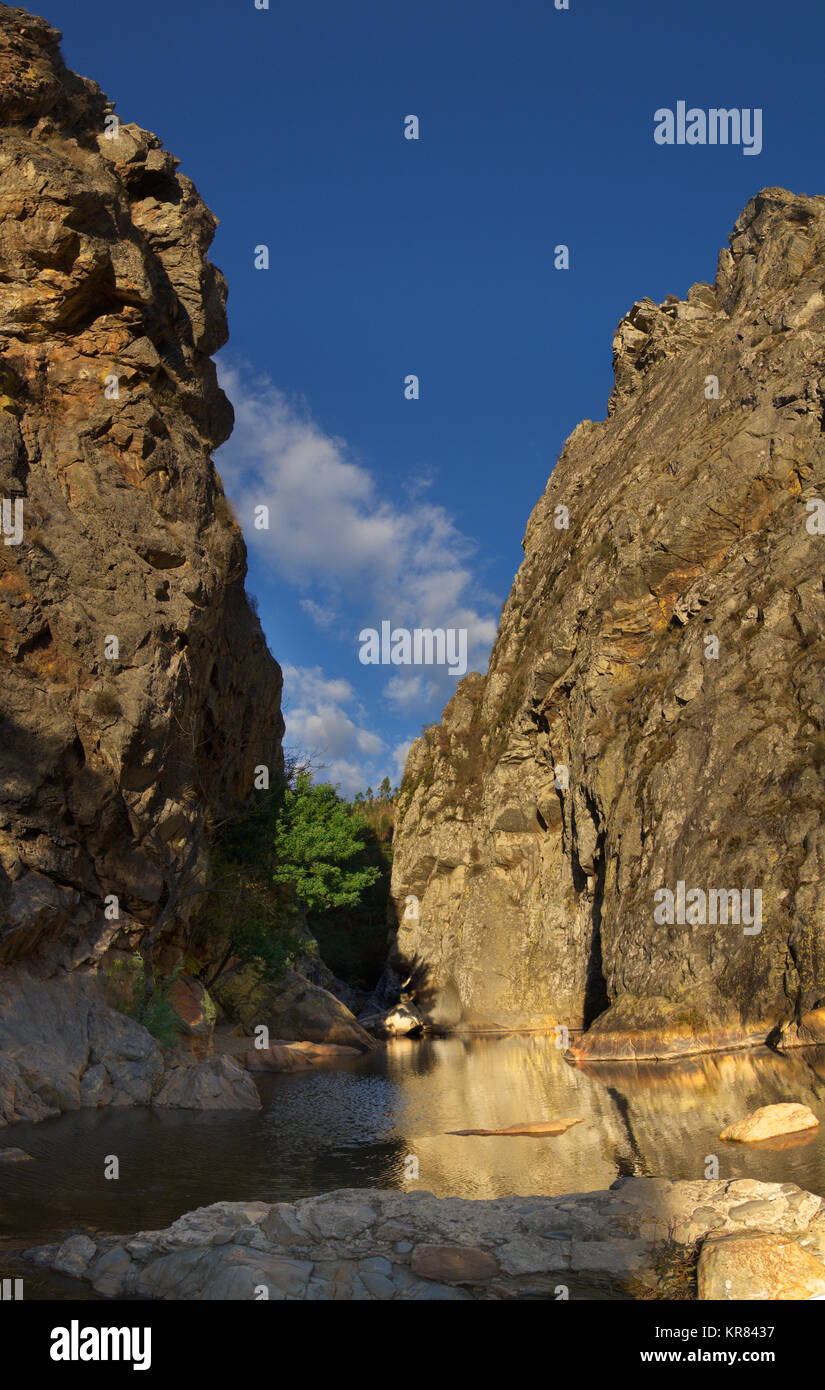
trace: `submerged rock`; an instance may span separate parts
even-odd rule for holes
[[[11,1148],[0,1148],[0,1164],[10,1164],[27,1161],[33,1161],[33,1156],[20,1148],[13,1147]]]
[[[251,1071],[310,1071],[320,1065],[338,1063],[363,1056],[361,1050],[353,1047],[334,1044],[276,1041],[267,1048],[252,1048],[243,1053],[243,1063]]]
[[[470,1136],[474,1135],[489,1136],[540,1137],[562,1134],[573,1126],[583,1122],[580,1118],[520,1123],[501,1129],[471,1129],[448,1132],[458,1136]]]

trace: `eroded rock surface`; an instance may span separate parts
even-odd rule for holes
[[[253,1034],[256,1027],[265,1025],[272,1035],[283,1040],[325,1043],[368,1050],[375,1046],[375,1042],[341,1001],[327,989],[313,983],[295,969],[287,968],[282,978],[273,981],[261,979],[257,970],[251,966],[243,966],[224,977],[214,986],[212,992],[224,1018]]]
[[[26,1253],[33,1262],[87,1278],[99,1292],[165,1299],[462,1300],[574,1295],[581,1288],[621,1291],[627,1295],[695,1297],[697,1252],[701,1260],[708,1238],[757,1236],[762,1245],[748,1247],[755,1271],[753,1284],[737,1275],[737,1298],[807,1298],[825,1276],[825,1220],[822,1199],[790,1184],[778,1185],[749,1180],[680,1182],[635,1178],[618,1180],[610,1190],[557,1197],[508,1197],[486,1202],[433,1196],[430,1192],[346,1189],[291,1203],[221,1202],[189,1213],[164,1230],[99,1239],[91,1252],[83,1237]],[[718,1280],[730,1277],[735,1252],[730,1244],[724,1256],[707,1257],[698,1296],[718,1297]],[[681,1274],[664,1288],[661,1270],[666,1262]],[[765,1260],[771,1261],[771,1293],[763,1293]]]
[[[229,1110],[260,1109],[261,1101],[256,1086],[248,1071],[231,1056],[219,1055],[208,1058],[181,1060],[167,1070],[162,1086],[153,1099],[153,1104],[158,1107],[192,1110]]]
[[[648,1058],[763,1040],[777,1025],[805,1018],[802,1041],[814,1041],[825,999],[825,682],[824,535],[815,530],[825,484],[825,201],[768,188],[747,204],[719,261],[715,283],[693,285],[685,299],[637,303],[620,325],[614,343],[615,386],[606,422],[582,421],[568,441],[526,529],[524,559],[503,614],[487,677],[467,675],[437,725],[412,745],[397,809],[393,878],[399,976],[413,975],[415,1006],[435,1028],[553,1026],[590,1030],[571,1047],[573,1056]],[[692,899],[694,915],[654,918],[656,891],[681,884],[720,898]]]
[[[261,1102],[254,1081],[241,1060],[229,1055],[202,1057],[182,1049],[162,1050],[144,1026],[106,1003],[98,975],[78,971],[50,980],[30,976],[21,966],[0,973],[0,1127],[25,1120],[38,1121],[83,1108],[142,1105],[201,1110],[259,1109]]]
[[[700,1300],[760,1300],[779,1301],[802,1300],[825,1297],[825,1265],[791,1238],[775,1234],[713,1235],[703,1245],[698,1264],[698,1291]]]
[[[20,538],[5,534],[0,557],[0,963],[33,957],[50,972],[91,964],[112,944],[132,948],[152,932],[161,953],[192,910],[203,869],[207,824],[252,787],[255,765],[280,766],[280,674],[244,594],[246,551],[210,456],[232,429],[232,408],[218,387],[211,355],[226,340],[225,281],[206,257],[216,221],[157,137],[133,124],[111,125],[112,108],[95,83],[66,71],[58,52],[59,33],[21,9],[0,7],[0,494],[23,519]],[[120,900],[117,921],[103,914],[110,893]]]

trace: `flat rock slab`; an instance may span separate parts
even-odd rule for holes
[[[273,1045],[264,1049],[253,1048],[243,1054],[242,1059],[244,1065],[252,1072],[287,1072],[312,1070],[314,1065],[312,1058],[304,1053],[293,1049],[287,1045]]]
[[[719,1136],[721,1140],[741,1142],[756,1142],[819,1127],[819,1120],[809,1107],[800,1103],[782,1103],[762,1107],[724,1129]]]
[[[700,1300],[758,1300],[781,1301],[804,1300],[825,1295],[825,1265],[788,1236],[753,1232],[740,1235],[709,1236],[701,1248],[698,1269],[698,1296]]]
[[[703,1269],[703,1297],[809,1298],[825,1276],[825,1202],[792,1184],[762,1183],[753,1179],[670,1181],[657,1178],[622,1178],[608,1190],[552,1197],[518,1196],[488,1200],[437,1197],[423,1190],[344,1189],[292,1202],[219,1202],[183,1215],[166,1229],[86,1240],[83,1236],[24,1254],[34,1264],[74,1274],[107,1295],[169,1299],[256,1299],[265,1285],[270,1299],[345,1300],[476,1300],[556,1297],[559,1283],[581,1280],[622,1297],[669,1297],[661,1272],[661,1252],[666,1249],[670,1262],[681,1260],[685,1297],[696,1289],[696,1246],[707,1249]],[[730,1292],[730,1288],[769,1289],[768,1294]],[[721,1235],[729,1240],[716,1251]]]
[[[410,1266],[412,1272],[419,1277],[445,1283],[464,1284],[482,1283],[496,1276],[500,1270],[499,1262],[490,1254],[478,1248],[458,1246],[423,1244],[413,1250]]]
[[[449,1134],[459,1136],[505,1136],[542,1137],[560,1134],[575,1125],[584,1121],[580,1118],[535,1122],[526,1122],[500,1129],[471,1129],[459,1131],[448,1131]]]

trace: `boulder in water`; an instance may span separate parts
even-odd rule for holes
[[[761,1107],[742,1119],[728,1126],[719,1136],[721,1140],[744,1142],[755,1142],[818,1127],[819,1121],[809,1107],[800,1103],[783,1103]]]

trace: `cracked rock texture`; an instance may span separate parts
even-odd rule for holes
[[[762,1183],[754,1180],[673,1182],[657,1178],[622,1178],[608,1190],[553,1198],[515,1196],[486,1201],[434,1197],[430,1192],[345,1189],[291,1203],[221,1202],[188,1213],[164,1230],[92,1240],[81,1234],[25,1253],[35,1264],[84,1278],[101,1294],[176,1300],[450,1300],[576,1297],[584,1289],[681,1298],[696,1296],[696,1264],[712,1235],[712,1246],[698,1285],[700,1298],[806,1298],[825,1289],[825,1222],[822,1199],[791,1184]],[[747,1284],[755,1269],[760,1274],[756,1292]]]
[[[614,339],[615,386],[605,422],[582,421],[568,441],[526,529],[523,561],[503,614],[487,677],[467,675],[436,725],[410,750],[396,821],[393,891],[398,930],[393,962],[426,1021],[441,1028],[567,1026],[588,1030],[573,1055],[645,1057],[762,1040],[780,1024],[789,1043],[825,1038],[825,829],[822,824],[825,769],[825,538],[806,504],[825,495],[825,200],[768,188],[748,203],[719,259],[715,283],[694,285],[683,299],[636,303]],[[690,888],[762,891],[762,931],[744,932],[745,922],[655,921],[654,891]]]
[[[94,964],[110,945],[135,948],[151,933],[161,968],[193,906],[202,877],[208,823],[251,789],[256,764],[281,765],[280,673],[245,596],[246,551],[210,456],[232,430],[232,408],[219,388],[211,356],[227,339],[225,280],[206,258],[216,221],[155,135],[125,123],[110,140],[112,108],[95,83],[68,72],[59,56],[57,30],[20,9],[0,6],[0,496],[22,507],[22,538],[0,542],[0,964],[21,961],[42,974]],[[105,919],[104,898],[119,896],[119,920]]]

